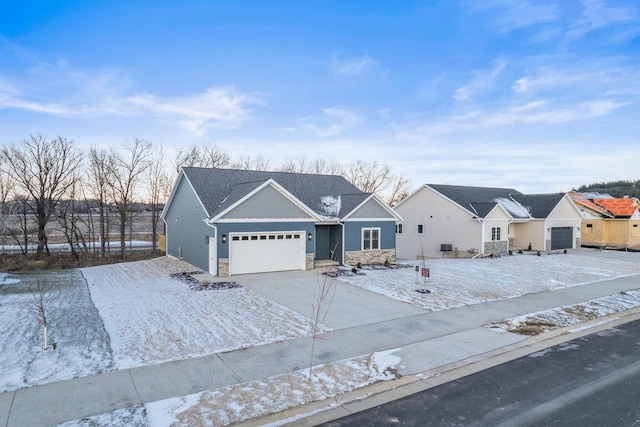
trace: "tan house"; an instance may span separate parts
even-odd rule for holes
[[[614,198],[596,194],[569,193],[571,197],[583,215],[581,234],[582,246],[617,249],[640,249],[640,204],[636,198]]]
[[[580,246],[580,229],[582,216],[570,198],[564,193],[525,195],[514,189],[424,184],[394,208],[405,220],[396,227],[396,252],[399,259],[414,259],[423,257],[466,257],[478,254],[497,254],[506,253],[510,250],[529,249],[542,251],[575,248]]]

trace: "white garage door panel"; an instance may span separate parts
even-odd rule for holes
[[[230,274],[241,274],[278,271],[301,270],[305,268],[305,232],[286,232],[264,233],[230,234]]]

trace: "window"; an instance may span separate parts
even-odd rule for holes
[[[380,250],[380,228],[362,228],[362,250]]]
[[[267,236],[265,235],[261,235],[260,238],[260,240],[267,240]]]
[[[249,237],[247,236],[243,236],[240,238],[244,241],[248,241],[249,239]]]
[[[396,233],[398,234],[402,234],[403,226],[403,224],[396,224]]]
[[[239,241],[240,239],[240,237],[238,236],[232,236],[232,240],[235,241]]]
[[[593,224],[586,224],[587,229],[588,228],[592,228],[593,226]]]
[[[501,240],[501,227],[492,227],[492,241],[497,241]]]
[[[418,224],[417,227],[417,232],[418,234],[422,234],[424,233],[424,229],[423,224]]]

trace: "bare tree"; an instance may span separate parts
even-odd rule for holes
[[[249,170],[265,171],[269,169],[270,160],[265,158],[261,155],[252,156],[248,155],[246,156],[242,156],[235,162],[231,165],[234,169]]]
[[[99,150],[95,147],[91,147],[89,153],[89,167],[87,172],[89,180],[89,187],[94,198],[98,201],[99,217],[99,227],[100,255],[104,258],[106,250],[106,242],[108,239],[108,229],[107,225],[108,205],[108,178],[110,169],[109,166],[110,157],[108,152],[103,149]]]
[[[59,319],[62,313],[59,306],[60,293],[55,290],[46,280],[42,275],[35,275],[32,283],[27,287],[31,297],[28,301],[27,308],[36,318],[43,331],[43,349],[47,349],[51,346],[54,350],[57,344],[49,342],[49,338],[48,329],[55,321]]]
[[[231,162],[229,154],[224,150],[216,145],[202,145],[200,146],[194,145],[189,148],[179,148],[176,152],[175,163],[174,161],[176,172],[179,172],[181,166],[201,167],[212,168],[224,168],[229,166]]]
[[[59,136],[49,141],[42,133],[23,140],[18,144],[11,144],[1,149],[8,166],[8,173],[16,182],[16,188],[30,198],[29,209],[36,219],[38,234],[37,256],[39,257],[46,250],[48,255],[46,227],[53,215],[61,199],[73,183],[76,176],[75,172],[81,164],[82,158],[80,151],[75,148],[72,141]]]
[[[350,182],[364,192],[369,193],[381,193],[388,188],[393,178],[393,174],[389,165],[381,164],[376,161],[368,162],[364,162],[359,159],[348,164],[343,171],[344,177]]]
[[[0,152],[0,238],[2,238],[2,252],[4,255],[4,247],[6,238],[8,233],[9,209],[8,203],[9,201],[9,195],[13,192],[15,184],[15,180],[11,177],[6,169],[6,164],[2,152]]]
[[[324,323],[334,297],[335,293],[337,278],[337,269],[335,265],[328,265],[323,273],[317,273],[317,286],[314,292],[314,296],[312,302],[310,319],[312,338],[310,355],[309,378],[310,382],[312,378],[313,365],[315,350],[315,343],[321,332],[321,328]],[[337,242],[331,254],[336,254],[339,246],[341,242]]]
[[[386,201],[388,205],[393,206],[397,205],[400,201],[404,200],[409,194],[411,180],[402,174],[398,174],[394,176],[392,186]]]
[[[164,149],[160,147],[154,151],[153,158],[147,171],[147,179],[149,194],[149,202],[151,210],[152,244],[153,254],[154,258],[158,256],[157,239],[158,235],[157,230],[159,222],[160,208],[164,202],[167,194],[167,189],[170,185],[168,176],[165,171],[164,158]]]
[[[150,157],[152,153],[152,143],[136,137],[133,142],[125,146],[123,152],[118,152],[112,149],[107,164],[108,169],[107,182],[118,213],[119,221],[121,258],[126,260],[126,238],[127,226],[132,219],[131,212],[132,203],[135,196],[135,189],[141,178],[150,165]]]

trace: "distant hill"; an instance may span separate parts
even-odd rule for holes
[[[587,185],[583,185],[573,191],[584,192],[596,192],[604,194],[608,194],[614,197],[622,197],[627,196],[640,198],[640,180],[636,181],[619,181],[595,183]]]

